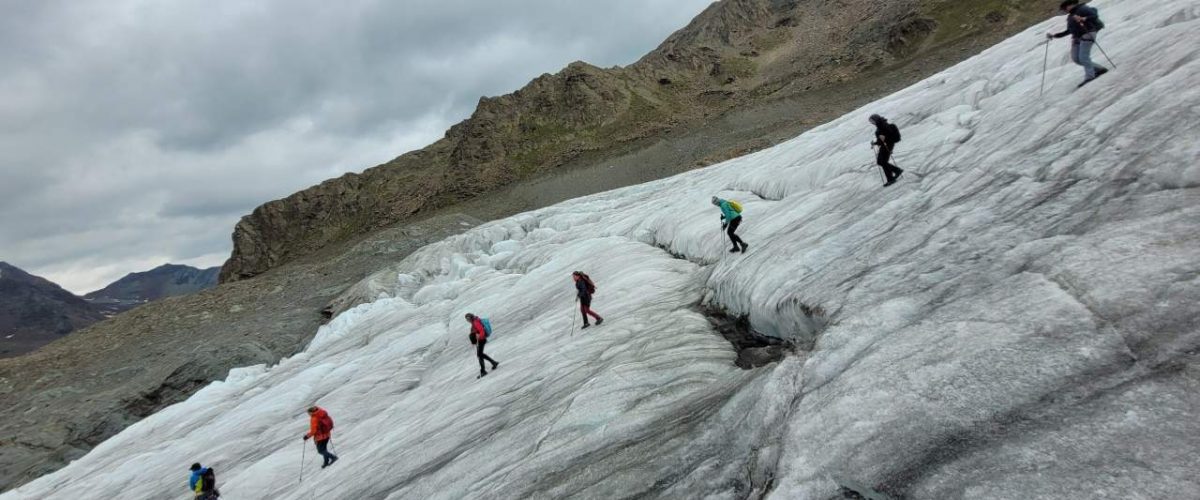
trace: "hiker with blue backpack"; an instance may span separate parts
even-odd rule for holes
[[[211,467],[202,467],[200,463],[193,463],[190,469],[190,474],[188,484],[190,490],[193,494],[194,499],[199,500],[216,500],[221,496],[216,487],[215,473]]]
[[[485,318],[480,318],[468,312],[465,316],[466,320],[471,324],[471,330],[469,336],[470,342],[476,346],[477,356],[480,366],[480,375],[476,378],[481,378],[487,375],[488,373],[485,367],[485,361],[490,362],[494,371],[500,364],[488,356],[484,352],[484,348],[488,338],[491,334],[491,327],[490,322]]]
[[[722,229],[726,231],[733,245],[730,253],[745,252],[748,246],[735,232],[742,221],[742,207],[738,202],[730,200],[726,200],[713,196],[711,202],[721,210],[721,219]]]

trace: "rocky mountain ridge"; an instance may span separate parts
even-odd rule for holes
[[[831,87],[965,37],[1011,30],[1049,12],[1046,5],[1032,0],[986,0],[969,4],[945,0],[866,1],[724,0],[714,4],[640,60],[628,66],[603,69],[579,61],[557,73],[542,75],[511,94],[481,100],[471,117],[450,128],[440,141],[360,173],[347,174],[258,207],[238,223],[233,234],[234,250],[220,273],[222,283],[247,278],[324,246],[554,171],[587,154],[603,156],[648,145],[672,130],[692,128],[739,107]]]
[[[145,303],[163,298],[194,293],[217,285],[220,267],[200,269],[191,266],[174,264],[165,264],[148,271],[131,273],[101,289],[84,295],[83,298],[110,316],[124,311]]]
[[[166,264],[145,272],[131,273],[102,289],[87,294],[81,297],[44,278],[30,274],[5,262],[0,262],[0,357],[15,356],[31,352],[74,331],[146,303],[164,298],[189,294],[216,286],[220,268],[200,269],[186,265]]]
[[[75,330],[104,319],[104,315],[86,301],[48,280],[28,273],[5,262],[0,262],[0,357],[16,356],[34,350]]]

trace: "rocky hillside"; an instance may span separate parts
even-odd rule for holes
[[[220,273],[222,282],[250,277],[321,247],[525,180],[545,175],[583,158],[604,159],[651,146],[656,140],[678,130],[696,129],[735,110],[804,94],[835,89],[863,75],[888,69],[969,38],[1013,31],[1049,14],[1054,6],[1034,0],[900,0],[883,3],[875,0],[725,0],[717,2],[647,55],[630,66],[602,69],[577,61],[555,75],[542,75],[510,95],[481,99],[472,117],[452,127],[438,142],[361,173],[348,174],[259,207],[240,221],[233,234],[234,251]]]
[[[5,262],[0,262],[0,357],[16,356],[34,350],[75,330],[92,324],[104,318],[102,314],[86,301],[46,279],[32,275]]]
[[[84,295],[84,299],[100,309],[107,315],[119,313],[141,304],[167,297],[186,295],[210,288],[217,284],[220,268],[216,267],[201,269],[185,265],[165,264],[149,271],[129,274],[102,289]]]

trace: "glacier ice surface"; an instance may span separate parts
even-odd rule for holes
[[[305,351],[270,367],[247,367],[123,431],[65,468],[5,494],[2,498],[186,498],[186,467],[195,460],[216,467],[224,497],[244,499],[321,498],[836,498],[851,484],[908,499],[1200,498],[1200,373],[1196,363],[1200,347],[1200,7],[1195,0],[1096,1],[1108,25],[1100,40],[1119,68],[1076,92],[1082,72],[1066,58],[1067,41],[1054,41],[1045,97],[1038,98],[1042,62],[1041,33],[1061,27],[1062,17],[1048,20],[944,72],[776,147],[672,178],[586,197],[484,225],[425,248],[355,289],[364,296],[322,328]],[[735,354],[700,311],[705,305],[748,316],[755,329],[811,348],[764,368],[741,370],[732,365]],[[869,113],[884,114],[905,129],[897,160],[909,174],[885,190],[871,164]],[[300,482],[304,409],[316,402],[336,420],[333,447],[342,460],[324,471],[310,448]],[[709,196],[736,198],[747,207],[741,234],[752,246],[747,254],[728,254]],[[479,381],[463,312],[490,317],[497,331],[488,352],[503,365]],[[593,306],[608,321],[580,332],[569,273],[587,271],[600,286]]]

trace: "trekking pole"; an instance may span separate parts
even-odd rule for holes
[[[1092,43],[1099,49],[1106,59],[1115,70],[1117,67],[1115,64],[1104,50],[1097,41],[1093,40]]]
[[[302,442],[302,457],[300,470],[299,481],[302,485],[303,476],[304,464],[305,455],[306,451],[306,442]]]
[[[1044,58],[1043,69],[1041,81],[1041,88],[1039,92],[1039,97],[1042,97],[1044,93],[1045,80],[1048,62],[1049,41],[1048,39],[1045,43],[1046,48]]]

